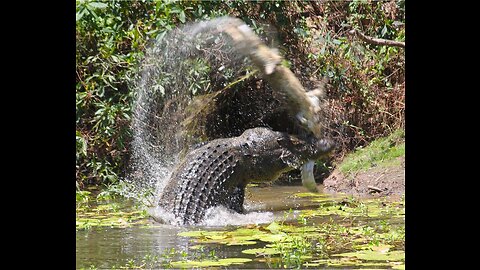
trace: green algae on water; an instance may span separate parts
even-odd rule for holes
[[[170,265],[175,268],[187,268],[206,267],[225,266],[242,264],[248,262],[252,261],[252,259],[246,258],[223,258],[225,259],[213,260],[207,260],[197,261],[193,260],[179,261],[170,262]]]
[[[77,202],[76,215],[76,230],[92,229],[98,227],[124,228],[136,225],[144,225],[148,223],[148,213],[144,210],[140,210],[127,206],[126,202],[120,203],[121,202],[99,203],[93,203],[93,200],[85,199],[80,202]]]

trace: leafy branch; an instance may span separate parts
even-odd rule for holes
[[[367,36],[361,32],[357,29],[353,29],[347,32],[350,33],[348,34],[358,37],[365,42],[376,45],[392,46],[405,48],[405,42],[396,41],[378,38]]]

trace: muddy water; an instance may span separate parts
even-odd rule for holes
[[[149,226],[136,226],[128,228],[96,228],[89,230],[80,230],[76,232],[76,262],[77,268],[88,268],[93,265],[100,269],[110,269],[115,266],[123,266],[133,259],[142,259],[146,256],[154,254],[160,255],[168,249],[183,250],[188,252],[189,244],[189,239],[177,236],[177,233],[188,230],[187,228],[181,228],[168,225],[158,224],[152,220]],[[231,224],[239,225],[253,223],[267,223],[284,217],[283,210],[303,208],[313,204],[304,198],[296,198],[292,194],[306,191],[300,186],[274,186],[265,188],[251,187],[247,191],[245,207],[249,213],[244,215],[224,213],[219,215],[211,216],[206,220],[206,226],[199,226],[203,229],[219,230],[219,226],[227,226]],[[217,256],[234,256],[240,254],[242,247],[234,246],[221,246],[216,248]]]
[[[244,215],[229,213],[221,209],[210,214],[203,225],[195,228],[176,227],[157,223],[150,218],[148,224],[139,225],[123,228],[97,227],[85,230],[77,230],[76,235],[76,269],[117,269],[130,266],[132,268],[141,266],[145,269],[158,268],[164,268],[163,260],[176,261],[191,257],[194,253],[197,259],[200,253],[209,254],[218,258],[234,258],[239,257],[252,259],[252,261],[244,264],[233,265],[234,268],[272,268],[270,263],[255,259],[255,255],[248,255],[240,252],[248,247],[235,245],[206,244],[200,251],[195,248],[196,243],[187,237],[178,236],[177,233],[193,230],[202,230],[213,231],[232,230],[238,227],[244,227],[248,224],[268,224],[274,221],[293,221],[297,219],[301,210],[318,208],[319,203],[306,198],[294,196],[295,194],[307,191],[301,186],[274,186],[270,187],[251,187],[247,188],[245,207],[248,213]],[[259,243],[255,245],[249,245],[248,248],[264,247],[266,243]],[[324,198],[327,203],[329,198],[336,199],[330,195],[325,194]],[[328,217],[314,219],[317,224]]]

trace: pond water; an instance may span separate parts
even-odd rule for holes
[[[139,223],[128,226],[93,226],[89,228],[79,228],[77,215],[76,250],[76,269],[110,269],[133,268],[148,269],[210,267],[257,268],[311,267],[332,268],[404,268],[404,201],[400,198],[390,200],[378,199],[372,204],[364,203],[360,200],[346,196],[334,196],[322,193],[316,195],[307,193],[302,186],[273,186],[269,187],[247,187],[245,207],[247,211],[245,215],[228,212],[224,209],[215,209],[201,226],[189,227],[179,227],[157,223],[150,217],[143,217]],[[359,254],[339,258],[334,255],[358,250]],[[376,250],[382,250],[374,260],[365,257]],[[225,261],[229,258],[244,258],[237,261]],[[148,209],[151,215],[157,214],[155,209]],[[197,262],[200,264],[185,264],[185,262]],[[381,256],[392,256],[382,260]],[[299,233],[294,228],[303,230]],[[128,210],[120,210],[123,214]]]

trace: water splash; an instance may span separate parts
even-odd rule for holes
[[[160,35],[148,48],[138,76],[134,94],[132,125],[133,134],[130,173],[126,180],[130,185],[130,194],[137,195],[137,199],[150,202],[150,206],[157,205],[174,167],[192,145],[203,141],[202,134],[194,133],[187,120],[196,115],[192,111],[198,101],[197,97],[220,93],[246,76],[254,69],[244,50],[246,45],[232,40],[235,35],[224,33],[229,26],[241,23],[245,31],[243,23],[236,18],[225,17],[189,24]],[[254,98],[268,100],[261,109],[265,110],[265,104],[272,104],[270,115],[273,120],[289,110],[285,107],[283,111],[277,109],[288,103],[282,103],[272,95],[270,101],[257,91],[253,92]],[[155,214],[163,214],[167,223],[175,223],[174,219],[169,221],[168,212],[157,208]],[[206,219],[219,222],[229,214],[223,213]],[[253,215],[238,220],[249,220],[254,223],[259,221],[259,216]],[[241,104],[236,110],[242,114],[244,108]],[[235,220],[235,215],[229,217]],[[303,89],[299,83],[299,90]],[[212,139],[210,135],[205,138]],[[283,91],[282,95],[289,91]]]
[[[238,53],[230,37],[219,30],[222,26],[232,23],[236,19],[226,17],[189,24],[158,36],[157,40],[147,49],[145,57],[140,69],[134,94],[133,116],[132,121],[133,138],[132,145],[131,172],[125,181],[130,183],[133,190],[130,194],[150,194],[150,201],[157,202],[174,165],[185,151],[192,145],[201,141],[199,137],[189,133],[185,125],[186,113],[195,96],[208,94],[219,90],[225,87],[234,80],[246,74],[251,66],[248,59]]]
[[[265,224],[270,223],[274,220],[274,216],[273,212],[251,212],[244,214],[237,213],[225,207],[221,206],[217,206],[207,210],[204,220],[199,224],[202,226],[214,227],[231,225],[236,226],[251,224]]]
[[[197,226],[212,227],[234,226],[238,226],[252,224],[267,224],[277,219],[273,212],[265,211],[254,211],[243,214],[237,213],[223,206],[217,206],[208,209],[204,218]],[[162,224],[179,224],[179,218],[175,217],[172,212],[157,206],[148,209],[149,215],[153,217],[153,219]]]

